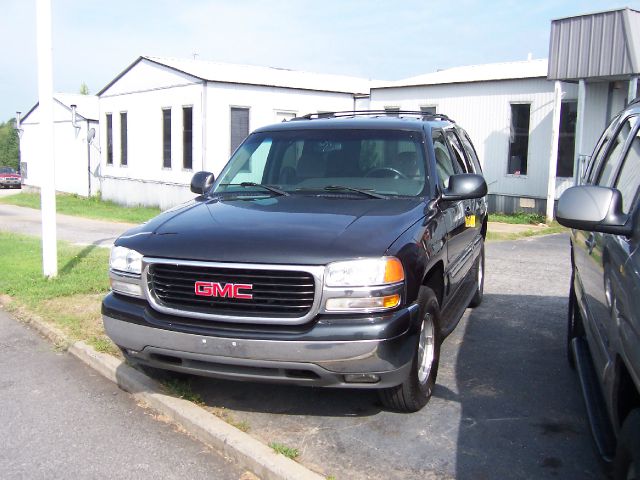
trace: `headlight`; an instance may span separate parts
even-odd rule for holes
[[[349,287],[366,286],[387,285],[402,282],[404,279],[404,273],[401,261],[394,257],[383,257],[375,259],[364,259],[348,261],[335,262],[327,265],[325,276],[325,285],[331,287]]]
[[[142,270],[142,255],[134,250],[119,246],[115,246],[111,248],[110,259],[110,269],[127,273],[140,275]]]

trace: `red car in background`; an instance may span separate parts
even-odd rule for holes
[[[20,174],[16,172],[13,168],[9,167],[0,167],[0,188],[21,188],[21,178]]]

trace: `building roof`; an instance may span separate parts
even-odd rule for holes
[[[54,93],[54,101],[55,101],[68,110],[71,111],[71,105],[76,105],[76,114],[85,120],[92,120],[97,121],[99,117],[99,101],[97,96],[93,95],[88,95],[64,93]],[[39,105],[38,101],[21,119],[22,123]]]
[[[98,96],[102,94],[139,62],[144,61],[167,67],[176,71],[187,74],[198,79],[211,82],[231,83],[297,89],[328,92],[359,94],[369,94],[370,80],[356,77],[315,73],[285,69],[281,68],[232,64],[200,60],[150,56],[141,56],[99,92]]]
[[[547,77],[547,59],[536,59],[523,61],[496,63],[456,67],[440,70],[436,72],[425,74],[396,81],[384,82],[374,82],[371,88],[395,88],[399,87],[462,83],[490,81],[534,78]]]
[[[640,73],[640,12],[627,8],[552,20],[549,53],[549,71],[548,78],[554,80],[607,79],[625,78]]]

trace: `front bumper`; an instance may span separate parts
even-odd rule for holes
[[[253,330],[250,325],[213,327],[206,330],[177,327],[171,323],[171,317],[152,310],[146,302],[130,299],[111,293],[103,300],[103,319],[106,333],[133,361],[163,369],[220,378],[331,387],[362,388],[386,388],[402,383],[409,373],[416,347],[419,330],[419,317],[417,305],[382,315],[353,318],[324,316],[305,329],[296,330],[272,328],[266,330],[257,325]]]

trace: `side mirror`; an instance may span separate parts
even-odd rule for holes
[[[481,175],[464,173],[450,176],[448,188],[443,191],[441,198],[446,201],[453,201],[478,198],[484,197],[488,193],[488,188],[484,179]]]
[[[632,227],[628,225],[629,215],[624,214],[622,210],[622,196],[618,189],[588,185],[582,185],[569,188],[561,196],[558,203],[556,218],[559,223],[567,227],[581,230],[601,232],[628,236],[632,234]]]
[[[201,195],[205,193],[211,186],[215,180],[214,176],[211,172],[203,171],[199,171],[193,175],[190,186],[191,192]]]

